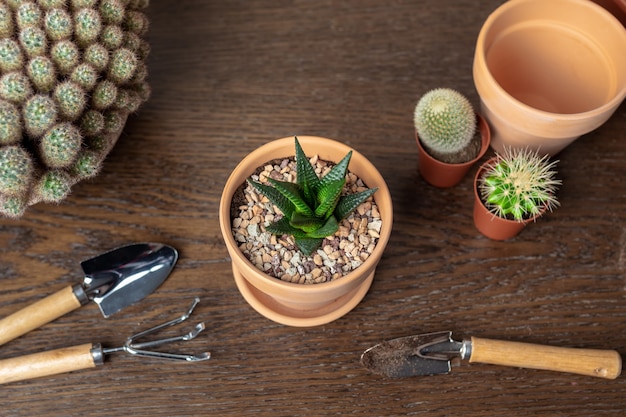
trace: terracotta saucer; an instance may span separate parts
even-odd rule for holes
[[[326,324],[335,320],[346,314],[359,304],[366,294],[370,287],[374,277],[374,272],[367,277],[362,285],[358,287],[354,290],[335,300],[331,303],[323,307],[309,310],[298,310],[287,307],[279,303],[271,297],[264,294],[248,283],[246,279],[235,270],[233,270],[234,280],[240,292],[246,301],[260,314],[269,319],[281,324],[298,327],[311,327]]]

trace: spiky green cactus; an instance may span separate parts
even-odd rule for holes
[[[21,140],[22,132],[20,113],[16,105],[0,99],[0,145],[12,145],[17,143]]]
[[[33,93],[30,82],[27,76],[18,71],[6,73],[0,78],[0,97],[8,101],[19,104],[24,103]]]
[[[28,153],[23,148],[18,145],[12,145],[10,146],[4,146],[0,148],[0,194],[11,196],[20,196],[27,190],[33,178],[34,172],[33,162]]]
[[[558,206],[556,192],[561,181],[555,178],[556,173],[554,169],[558,161],[550,161],[548,155],[540,156],[537,152],[524,148],[519,149],[506,149],[503,154],[498,154],[496,159],[486,167],[486,171],[479,181],[479,190],[486,207],[498,217],[511,219],[520,222],[541,214],[546,210],[551,210]]]
[[[104,159],[115,143],[128,115],[136,110],[150,95],[145,62],[149,52],[149,45],[143,37],[148,27],[148,21],[142,9],[148,6],[148,0],[9,0],[0,2],[0,215],[20,217],[28,205],[43,201],[60,201],[69,193],[71,186],[81,179],[92,177],[98,173]]]
[[[268,232],[280,235],[286,234],[293,236],[296,244],[303,253],[308,256],[320,246],[324,238],[332,235],[338,230],[340,221],[347,216],[363,202],[377,191],[377,187],[356,193],[341,196],[345,184],[347,171],[352,152],[351,151],[323,177],[319,178],[309,160],[304,153],[296,137],[295,141],[296,151],[296,183],[278,181],[270,178],[266,179],[271,185],[248,179],[248,183],[264,195],[276,206],[282,211],[283,217],[265,228]]]
[[[5,38],[0,41],[0,69],[3,72],[20,70],[22,67],[24,59],[23,56],[22,51],[19,45],[14,39]]]
[[[42,175],[36,182],[33,187],[33,194],[31,198],[35,201],[39,202],[40,201],[52,203],[57,203],[66,198],[71,189],[72,182],[71,178],[67,172],[60,170],[49,170]]]
[[[414,113],[414,123],[419,138],[424,148],[435,157],[442,155],[450,155],[460,152],[471,142],[476,130],[476,115],[469,101],[461,94],[454,90],[446,88],[439,88],[430,91],[421,97],[416,106]]]
[[[81,148],[82,138],[79,129],[70,123],[61,123],[48,130],[45,135],[41,138],[40,147],[41,157],[48,167],[55,168],[63,168],[71,166],[74,162]]]
[[[84,111],[87,102],[85,90],[77,84],[71,81],[66,81],[57,85],[54,91],[53,96],[58,106],[60,115],[65,118],[71,121],[76,120]]]
[[[49,38],[55,41],[69,39],[72,34],[73,26],[72,20],[70,14],[65,10],[58,8],[54,8],[47,11],[44,18],[44,25],[45,31]]]
[[[56,69],[54,64],[48,57],[42,56],[38,56],[29,61],[27,65],[26,70],[31,82],[33,83],[35,88],[41,92],[48,92],[52,90],[57,80]]]

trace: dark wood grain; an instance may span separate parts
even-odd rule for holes
[[[145,326],[177,316],[196,295],[202,299],[194,318],[206,321],[207,333],[183,347],[190,352],[211,350],[212,360],[191,365],[113,354],[100,368],[5,385],[0,389],[1,415],[14,416],[197,416],[421,415],[426,416],[622,416],[626,411],[626,376],[612,381],[579,376],[467,363],[445,376],[392,380],[372,375],[359,365],[361,351],[383,340],[423,332],[452,330],[457,337],[476,336],[571,347],[613,349],[626,354],[626,109],[623,104],[605,125],[575,142],[560,154],[561,207],[506,243],[484,239],[472,225],[471,173],[455,188],[440,191],[419,178],[411,114],[418,97],[433,87],[448,86],[463,92],[477,105],[471,70],[475,40],[484,19],[501,1],[256,0],[258,1],[153,1],[149,8],[151,53],[149,63],[152,97],[129,122],[99,176],[75,186],[70,197],[60,205],[34,205],[20,221],[0,219],[0,313],[2,317],[81,278],[80,261],[119,245],[137,241],[161,241],[179,248],[181,257],[171,277],[151,297],[105,320],[93,303],[1,347],[0,359],[93,341],[114,347]],[[217,222],[220,193],[231,170],[244,155],[270,140],[296,134],[326,136],[349,144],[369,158],[386,178],[394,201],[394,229],[370,291],[356,309],[334,323],[307,329],[285,327],[267,320],[248,307],[236,288]]]

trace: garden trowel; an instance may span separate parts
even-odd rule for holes
[[[472,337],[468,340],[454,341],[450,331],[445,331],[398,338],[383,342],[368,349],[361,355],[361,363],[371,372],[393,378],[427,375],[444,374],[450,372],[452,365],[457,365],[461,360],[468,359],[470,363],[474,362],[515,367],[565,372],[610,379],[616,379],[621,373],[621,355],[613,350],[584,349],[559,347]]]
[[[168,277],[178,258],[178,253],[173,247],[159,243],[136,243],[117,248],[80,263],[85,275],[82,284],[71,285],[30,305],[0,321],[0,345],[12,340],[60,317],[91,301],[97,304],[105,318],[151,294]]]

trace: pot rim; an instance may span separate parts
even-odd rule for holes
[[[264,273],[257,268],[243,255],[234,239],[231,229],[230,210],[232,199],[230,191],[238,187],[253,173],[255,169],[273,159],[294,156],[294,136],[273,140],[259,147],[245,156],[233,170],[226,183],[220,199],[219,218],[220,227],[223,238],[227,240],[229,250],[231,257],[237,257],[240,265],[246,269],[244,276],[253,275],[263,281],[264,285],[302,293],[310,292],[312,288],[322,291],[331,291],[358,279],[362,271],[374,270],[382,255],[391,234],[393,215],[391,196],[389,190],[383,177],[375,167],[367,158],[352,147],[333,139],[305,135],[297,137],[307,157],[306,147],[313,141],[323,144],[327,147],[343,151],[343,156],[352,150],[352,156],[348,170],[354,173],[366,182],[368,187],[378,187],[377,192],[372,195],[378,206],[383,221],[379,239],[372,253],[357,269],[337,279],[331,281],[309,285],[287,282]],[[375,184],[368,183],[361,174],[357,173],[358,169],[350,169],[353,163],[367,169],[366,176],[373,179]],[[389,200],[388,210],[380,205],[381,200]],[[329,156],[318,155],[320,159],[329,160]]]
[[[511,105],[530,113],[535,117],[543,118],[547,121],[556,119],[574,122],[581,118],[593,117],[613,108],[617,108],[626,96],[626,80],[621,88],[617,88],[611,99],[600,106],[587,111],[575,113],[556,113],[538,109],[522,102],[510,94],[498,83],[489,70],[484,71],[485,82],[509,100]],[[487,17],[480,30],[476,44],[474,70],[474,80],[476,80],[476,64],[483,68],[488,68],[486,61],[485,39],[497,18],[508,11],[526,3],[541,3],[546,0],[509,0],[497,8]],[[570,6],[589,8],[589,15],[595,15],[605,20],[607,26],[615,31],[622,39],[622,43],[626,46],[626,32],[620,21],[612,14],[600,5],[588,0],[551,0],[566,3]]]

